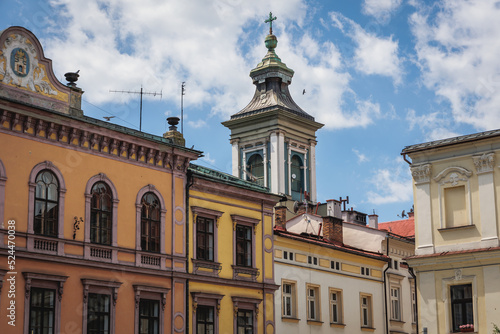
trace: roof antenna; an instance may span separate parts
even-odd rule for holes
[[[185,82],[182,82],[181,85],[181,134],[183,134],[183,101],[183,97],[185,94]]]
[[[158,96],[162,97],[162,91],[158,92],[147,92],[143,91],[143,89],[141,85],[140,91],[128,91],[118,90],[120,91],[115,90],[111,90],[108,92],[119,93],[136,94],[140,94],[140,122],[139,131],[142,132],[142,99],[143,95],[153,95],[154,97],[158,95]]]

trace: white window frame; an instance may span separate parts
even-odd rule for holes
[[[282,289],[282,300],[281,298],[282,306],[282,317],[289,318],[296,318],[297,313],[297,309],[296,307],[297,303],[296,294],[296,286],[297,282],[296,281],[286,280],[282,280],[281,291]],[[285,299],[288,299],[290,304],[290,314],[286,314],[286,306]],[[290,292],[286,293],[284,288],[285,284],[290,286]]]
[[[333,324],[343,324],[343,303],[342,290],[340,289],[333,288],[329,288],[330,311],[330,323]],[[336,306],[337,314],[337,321],[334,321],[334,309],[333,311],[334,306]],[[333,297],[334,294],[336,297],[334,300]]]
[[[321,321],[320,298],[320,285],[306,284],[306,289],[307,311],[307,320],[310,321],[317,321],[317,322]],[[311,296],[309,292],[314,291],[314,296]],[[311,306],[313,306],[313,311],[315,312],[311,312]],[[314,313],[314,318],[311,313]]]
[[[372,295],[367,293],[360,293],[360,313],[361,327],[364,328],[373,328],[373,304]],[[365,314],[365,309],[366,311],[366,317]],[[366,302],[365,304],[365,300],[366,298]]]

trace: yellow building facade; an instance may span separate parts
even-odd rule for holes
[[[3,283],[0,292],[0,333],[187,333],[186,313],[188,288],[186,238],[186,185],[189,162],[199,157],[201,152],[188,149],[167,138],[150,135],[84,116],[80,106],[82,90],[75,85],[78,73],[67,73],[68,85],[64,85],[55,79],[49,59],[45,58],[40,43],[32,33],[22,27],[12,27],[3,31],[0,38],[0,279]]]
[[[279,287],[274,284],[273,249],[273,207],[280,197],[271,194],[265,188],[230,175],[199,166],[192,165],[189,169],[188,195],[189,201],[189,244],[188,248],[189,268],[189,299],[190,333],[275,333],[274,292]]]
[[[500,173],[496,157],[500,151],[500,130],[485,132],[432,142],[409,146],[401,152],[410,163],[414,184],[416,250],[414,256],[407,259],[409,265],[414,269],[417,278],[418,320],[420,333],[450,333],[467,331],[484,334],[493,333],[493,324],[499,324],[500,312],[499,304],[500,290],[500,222],[498,217],[500,206],[498,198]]]

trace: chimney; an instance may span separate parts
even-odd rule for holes
[[[180,119],[177,117],[170,117],[166,119],[168,120],[167,121],[170,126],[169,131],[164,134],[163,137],[169,139],[175,144],[181,146],[185,146],[185,140],[180,132],[177,131],[177,123],[178,125]]]
[[[325,216],[327,217],[323,217],[323,237],[329,242],[339,245],[343,245],[343,230],[342,219],[330,216]]]
[[[287,207],[284,205],[279,205],[274,208],[275,212],[275,226],[279,229],[287,231],[286,230],[286,215]]]
[[[369,219],[369,222],[368,226],[373,228],[378,229],[378,215],[376,214],[370,214],[372,215],[368,215]]]
[[[407,213],[408,217],[408,219],[415,217],[414,216],[414,211],[411,211]]]

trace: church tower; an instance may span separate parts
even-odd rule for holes
[[[276,54],[277,38],[272,33],[272,21],[276,19],[270,12],[269,19],[265,21],[270,24],[270,30],[265,39],[265,45],[268,51],[264,58],[250,73],[253,83],[256,87],[255,93],[249,104],[222,124],[231,130],[232,160],[232,175],[260,184],[267,187],[274,193],[287,195],[289,199],[296,200],[307,199],[316,203],[316,172],[315,159],[316,131],[324,125],[316,122],[313,117],[300,108],[292,99],[288,87],[291,83],[294,71],[286,66]]]

